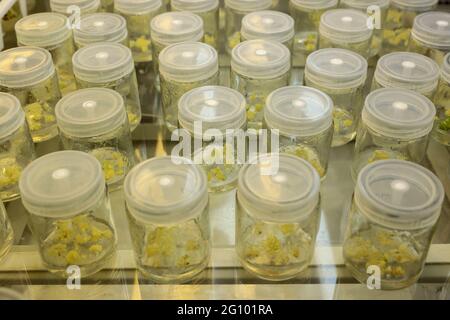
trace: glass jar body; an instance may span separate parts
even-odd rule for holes
[[[5,258],[13,244],[14,236],[13,230],[8,218],[5,208],[1,202],[0,205],[0,263]]]
[[[319,49],[330,48],[337,48],[346,49],[357,53],[366,58],[370,58],[371,44],[371,38],[362,41],[354,42],[344,42],[329,38],[323,35],[319,35]]]
[[[443,78],[441,78],[438,88],[433,100],[435,105],[437,109],[437,119],[435,123],[435,127],[433,131],[433,136],[437,141],[446,146],[450,146],[450,82]]]
[[[418,39],[416,39],[412,34],[411,37],[409,41],[409,44],[408,51],[418,53],[428,57],[432,59],[440,66],[444,63],[444,60],[445,56],[450,50],[449,48],[446,49],[434,47],[426,44]]]
[[[251,12],[246,12],[238,11],[229,7],[225,7],[225,40],[226,38],[225,46],[226,52],[230,55],[233,48],[240,43],[241,39],[241,32],[242,20],[246,14]]]

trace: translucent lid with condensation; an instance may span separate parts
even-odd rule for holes
[[[290,3],[297,8],[301,9],[312,10],[321,10],[336,7],[338,4],[338,0],[290,0]]]
[[[88,211],[97,206],[101,200],[105,195],[105,181],[101,166],[97,159],[91,155],[78,151],[61,151],[45,155],[39,158],[28,165],[22,173],[19,183],[19,187],[21,194],[22,202],[27,211],[34,215],[51,218],[60,219],[68,218]]]
[[[152,19],[151,24],[151,36],[153,40],[165,45],[168,45],[181,42],[194,41],[202,41],[204,35],[203,24],[203,20],[198,15],[188,12],[168,12],[159,15]]]
[[[96,13],[85,15],[81,18],[80,28],[74,29],[74,38],[75,42],[78,46],[83,47],[89,44],[101,42],[110,42],[121,43],[128,37],[127,24],[125,19],[121,15],[110,13]]]
[[[439,0],[390,0],[391,5],[407,10],[424,11],[432,9],[438,4]]]
[[[271,0],[225,0],[225,6],[234,10],[244,12],[248,11],[249,12],[253,11],[266,10],[271,8],[273,4]]]
[[[284,13],[275,11],[265,10],[267,11],[259,11],[247,14],[242,21],[241,36],[246,40],[263,39],[277,41],[282,43],[290,41],[295,36],[294,25],[294,21],[292,17]]]
[[[0,93],[0,140],[1,140],[9,136],[19,129],[24,124],[25,118],[25,114],[21,106],[19,100],[15,96],[5,93]]]
[[[36,47],[19,47],[0,52],[0,85],[5,87],[16,88],[27,87],[35,85],[46,80],[55,73],[55,69],[50,52],[44,49]]]
[[[138,15],[154,12],[160,9],[162,5],[162,0],[114,0],[114,9],[115,11],[123,14]]]
[[[72,15],[73,11],[68,12],[69,8],[75,6],[79,8],[82,14],[88,13],[92,13],[98,11],[101,5],[100,0],[50,0],[50,7],[52,11],[60,13],[67,15]]]
[[[334,41],[340,41],[348,43],[362,42],[371,38],[373,30],[368,27],[368,19],[366,14],[358,10],[350,9],[332,9],[334,10],[329,10],[322,14],[319,29],[319,34]]]
[[[278,42],[266,40],[250,40],[239,43],[232,51],[231,66],[234,72],[235,72],[246,77],[257,79],[267,79],[279,77],[287,73],[290,69],[291,65],[290,52],[288,48],[282,44]]]
[[[422,166],[408,161],[394,160],[384,160],[375,162],[363,168],[358,177],[355,193],[355,201],[361,213],[374,222],[388,228],[404,230],[418,229],[433,226],[439,217],[444,199],[444,190],[441,182],[432,172]]]
[[[74,73],[77,79],[93,83],[100,83],[118,80],[130,74],[134,69],[134,64],[131,51],[130,49],[121,44],[115,43],[108,43],[104,42],[91,44],[77,51],[72,58]]]
[[[219,6],[219,0],[171,0],[171,9],[174,11],[188,11],[190,12],[199,13],[211,11],[217,9]]]
[[[414,21],[414,24],[411,33],[412,37],[429,46],[441,49],[446,51],[450,51],[450,13],[444,12],[428,12],[417,16]]]
[[[239,174],[237,196],[239,201],[254,218],[272,222],[297,222],[307,218],[312,214],[317,207],[319,202],[320,180],[319,176],[315,169],[306,161],[297,157],[285,154],[268,154],[264,155],[260,155],[248,164],[244,165]]]
[[[425,94],[429,93],[435,90],[438,84],[439,76],[439,66],[431,59],[425,56],[416,53],[402,52],[395,52],[382,56],[378,62],[374,77],[374,78],[381,86],[386,87],[400,88],[413,90]]]
[[[180,223],[198,217],[206,208],[208,201],[207,179],[203,170],[187,158],[173,157],[165,157],[155,158],[145,161],[133,168],[127,176],[124,183],[124,191],[127,208],[131,215],[137,219],[144,222],[156,224],[167,224]]]
[[[356,9],[361,10],[367,10],[368,7],[373,6],[377,6],[382,9],[388,8],[389,4],[389,0],[340,0],[340,5],[344,7]]]

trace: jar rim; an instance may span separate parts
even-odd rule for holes
[[[315,9],[313,10],[322,9],[327,9],[338,6],[338,0],[290,0],[291,4],[298,8],[309,9]]]
[[[390,0],[391,5],[399,7],[399,8],[415,10],[424,10],[432,8],[438,4],[439,0]]]
[[[181,11],[189,11],[195,13],[202,13],[214,10],[218,8],[219,6],[219,0],[171,0],[171,6],[172,10]]]
[[[287,42],[294,38],[295,34],[294,25],[295,23],[292,17],[282,12],[267,10],[262,11],[256,11],[245,15],[242,21],[241,35],[244,39],[248,40],[263,39],[277,41],[283,43]]]
[[[411,32],[411,36],[415,39],[431,47],[440,49],[445,50],[450,50],[450,13],[433,11],[431,12],[426,12],[419,15],[414,19],[414,23]]]
[[[162,7],[162,0],[115,0],[114,6],[114,10],[122,14],[129,15],[141,15],[150,13],[156,11]]]
[[[0,139],[4,139],[4,138],[9,136],[18,130],[25,122],[25,114],[17,97],[7,93],[0,93]]]
[[[92,43],[101,42],[119,42],[119,43],[128,37],[127,25],[125,18],[117,14],[101,12],[103,13],[94,13],[81,16],[81,28],[77,29],[74,29],[74,40],[78,45],[85,46]]]
[[[450,52],[446,54],[446,55],[444,58],[444,63],[443,61],[442,69],[441,73],[443,78],[446,82],[450,84]]]
[[[81,13],[86,13],[94,10],[98,10],[99,9],[101,4],[99,0],[50,0],[50,7],[52,11],[67,15],[71,14],[66,10],[70,7],[72,6],[76,6],[81,9]]]
[[[269,9],[272,5],[272,0],[225,0],[225,5],[226,7],[234,10],[243,12],[248,11],[253,11],[264,10]]]
[[[341,0],[341,4],[346,5],[350,7],[355,8],[362,10],[366,10],[368,7],[376,5],[382,9],[386,8],[389,6],[390,0],[367,0],[363,1],[359,0]]]
[[[203,20],[196,14],[189,12],[166,12],[154,17],[151,22],[151,37],[153,41],[156,41],[164,45],[177,44],[175,43],[194,41],[201,41],[204,35],[204,25]],[[170,27],[166,26],[170,25]]]
[[[358,10],[350,9],[341,9],[334,9],[326,11],[322,14],[319,26],[319,34],[333,41],[343,41],[347,43],[351,43],[360,42],[368,40],[372,37],[373,30],[368,27],[366,14]]]

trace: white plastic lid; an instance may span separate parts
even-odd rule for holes
[[[187,11],[197,13],[201,13],[211,11],[217,9],[219,6],[219,0],[171,0],[171,7],[173,11]]]
[[[290,16],[281,12],[266,10],[268,11],[259,11],[247,14],[243,19],[242,22],[241,36],[247,40],[261,39],[277,41],[282,43],[290,41],[295,36],[294,25],[294,19]]]
[[[139,15],[144,14],[155,11],[160,9],[162,5],[162,0],[114,0],[114,10],[123,14]]]
[[[124,191],[127,207],[131,215],[137,219],[145,223],[162,224],[167,224],[180,223],[197,217],[204,210],[207,205],[208,201],[207,178],[203,170],[188,159],[177,157],[163,157],[159,158],[154,158],[141,163],[132,169],[127,176],[124,183]]]
[[[93,83],[100,83],[118,80],[130,74],[134,69],[134,65],[131,50],[123,45],[118,43],[105,43],[94,43],[78,50],[73,56],[73,70],[76,77],[81,80]]]
[[[100,0],[50,0],[50,7],[52,11],[60,13],[67,15],[71,13],[67,11],[70,6],[76,6],[80,8],[80,12],[83,14],[97,11],[101,6]]]
[[[55,73],[55,69],[50,52],[44,49],[36,47],[17,47],[1,52],[0,53],[0,85],[12,88],[19,88],[32,86],[47,79]]]
[[[272,4],[272,0],[225,0],[225,6],[234,10],[242,12],[249,12],[253,11],[266,10],[271,8],[273,3]]]
[[[86,212],[97,205],[105,195],[105,182],[101,166],[97,159],[91,155],[78,151],[62,151],[48,154],[37,159],[27,166],[20,177],[19,186],[23,204],[27,211],[34,215],[57,219],[61,219],[68,218],[81,213]]]
[[[362,120],[368,127],[380,134],[402,139],[413,139],[425,136],[432,130],[436,112],[434,104],[426,97],[413,91],[401,89],[390,89],[383,88],[374,91],[368,95],[362,113]]]
[[[354,52],[344,49],[328,48],[316,51],[309,55],[306,62],[305,71],[305,76],[311,81],[325,87],[338,89],[341,88],[350,88],[357,87],[365,83],[368,65],[367,61],[360,55]]]
[[[425,56],[416,53],[404,52],[395,52],[383,56],[379,59],[374,76],[375,80],[383,87],[390,87],[407,89],[417,91],[423,94],[430,93],[437,87],[439,79],[439,66],[431,59]]]
[[[359,173],[355,193],[355,201],[361,213],[374,222],[388,228],[404,230],[418,229],[433,226],[439,217],[444,198],[444,189],[438,178],[426,168],[412,162],[399,160],[386,160],[375,162],[364,167]]]
[[[446,51],[450,50],[450,13],[444,12],[427,12],[419,15],[415,18],[413,27],[411,33],[414,38],[432,47],[438,48]]]
[[[168,12],[159,15],[152,19],[151,24],[151,34],[152,40],[156,41],[164,45],[168,45],[181,42],[194,41],[202,41],[204,35],[203,26],[203,20],[198,15],[188,12]]]
[[[126,39],[128,35],[126,20],[121,15],[110,13],[95,13],[91,14],[85,15],[81,18],[80,28],[74,28],[74,38],[76,43],[82,46],[85,46],[92,43],[103,42],[111,42],[120,43]]]
[[[5,138],[9,136],[19,129],[24,124],[25,118],[25,114],[21,107],[19,100],[15,96],[5,93],[0,93],[0,140]]]
[[[333,102],[328,95],[316,89],[303,86],[290,86],[278,89],[269,95],[264,110],[264,115],[265,121],[269,128],[279,130],[280,134],[287,136],[312,136],[318,134],[331,127],[333,120]]]
[[[368,7],[373,6],[377,6],[382,9],[387,8],[389,5],[389,0],[340,0],[340,4],[350,8],[352,8],[360,10],[366,10]]]
[[[367,14],[358,10],[350,9],[334,9],[326,11],[322,14],[319,29],[319,34],[334,41],[342,41],[348,43],[362,42],[371,38],[373,30],[368,28],[368,19]]]
[[[296,7],[302,9],[315,10],[319,10],[331,8],[336,7],[338,4],[338,0],[290,0],[290,3]]]
[[[400,8],[419,11],[423,11],[431,9],[437,5],[439,1],[440,0],[390,0],[391,5],[393,5]]]
[[[319,202],[320,178],[317,172],[307,161],[295,156],[284,154],[265,154],[257,157],[250,163],[243,166],[239,175],[237,196],[241,204],[248,209],[247,213],[256,218],[264,221],[280,223],[298,222],[309,217],[317,207]],[[268,174],[271,167],[279,167],[272,174]]]
[[[218,60],[218,55],[216,50],[212,47],[206,44],[199,42],[185,42],[171,45],[163,49],[159,55],[159,71],[164,78],[180,82],[194,82],[209,78],[215,75],[219,71]]]
[[[52,12],[54,13],[39,13],[30,15],[22,18],[15,24],[15,28],[18,44],[28,46],[49,47],[58,45],[66,40],[72,35],[72,31],[69,27],[68,22],[68,18],[64,15]]]
[[[115,130],[124,124],[127,116],[122,96],[117,92],[110,89],[102,88],[89,88],[73,92],[65,96],[57,103],[55,111],[58,126],[60,130],[70,136],[81,138],[94,137],[106,134]]]
[[[291,64],[290,52],[288,48],[282,44],[274,41],[266,40],[250,40],[239,43],[232,51],[231,68],[237,73],[246,77],[257,79],[266,79],[275,78],[285,74],[290,70]]]
[[[444,57],[444,61],[442,67],[441,74],[443,79],[448,83],[450,83],[450,52]]]

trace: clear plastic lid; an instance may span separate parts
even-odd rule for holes
[[[50,0],[50,7],[52,11],[68,15],[74,11],[68,12],[69,7],[74,6],[79,7],[82,14],[86,13],[90,13],[98,11],[101,5],[100,0]]]
[[[442,66],[441,75],[443,79],[448,83],[446,84],[450,84],[450,52],[444,57],[444,61]]]
[[[101,166],[97,159],[91,155],[78,151],[61,151],[45,155],[39,158],[28,165],[22,173],[19,183],[19,187],[21,194],[23,204],[27,211],[34,215],[50,218],[59,219],[69,218],[75,215],[83,213],[97,206],[105,195],[105,181]]]
[[[429,46],[441,49],[446,51],[450,50],[450,13],[444,12],[428,12],[417,16],[414,21],[414,24],[411,32],[412,37],[425,44]]]
[[[197,13],[201,13],[211,11],[217,9],[219,6],[219,0],[171,0],[171,7],[173,11],[187,11]]]
[[[404,230],[418,229],[433,226],[439,217],[444,198],[444,189],[438,178],[426,168],[412,162],[399,160],[385,160],[372,163],[362,169],[358,177],[355,193],[355,201],[361,213],[374,222],[388,228]]]
[[[124,192],[128,211],[137,219],[145,223],[162,224],[168,224],[181,223],[195,218],[203,212],[207,206],[208,200],[207,179],[203,170],[188,159],[187,158],[173,157],[165,157],[155,158],[145,161],[133,168],[127,176],[124,183]]]
[[[122,96],[117,92],[110,89],[102,88],[89,88],[73,92],[65,96],[57,103],[55,111],[58,127],[64,133],[70,136],[81,138],[94,137],[103,135],[114,131],[125,124],[127,116]]]
[[[369,94],[366,99],[365,105],[362,112],[362,120],[368,127],[380,134],[402,139],[413,139],[425,136],[432,130],[436,112],[434,104],[426,97],[413,91],[401,89],[379,89]]]
[[[338,0],[290,0],[290,3],[294,6],[300,9],[313,10],[320,10],[332,8],[337,6],[338,4]]]
[[[305,76],[311,81],[321,86],[334,89],[347,88],[352,88],[360,86],[366,82],[368,63],[362,56],[354,52],[344,49],[328,48],[316,51],[309,55],[306,62],[305,71]]]
[[[244,165],[239,174],[237,197],[242,206],[247,209],[248,213],[255,218],[271,222],[279,223],[298,222],[307,218],[312,214],[319,204],[320,178],[317,172],[307,161],[295,156],[284,154],[267,154],[259,156],[248,164]]]
[[[289,72],[291,65],[290,51],[287,47],[280,43],[268,40],[250,40],[239,43],[232,51],[232,55],[231,66],[234,72],[249,78],[260,79],[267,79],[279,77]]]
[[[72,31],[69,26],[68,19],[66,16],[58,13],[37,13],[24,17],[15,24],[15,29],[18,43],[21,45],[43,47],[50,47],[58,45],[65,41],[72,35]]]
[[[242,12],[249,12],[253,11],[266,10],[271,8],[273,4],[272,0],[225,0],[225,6],[231,9]]]
[[[24,124],[25,118],[25,114],[21,107],[19,100],[15,96],[5,93],[0,93],[0,140],[5,138],[9,136],[19,129]]]
[[[319,29],[319,34],[333,41],[336,41],[348,43],[362,42],[371,38],[373,30],[368,27],[368,19],[367,14],[357,10],[351,9],[334,9],[326,11],[322,14]]]
[[[429,10],[433,8],[438,4],[439,0],[390,0],[391,5],[404,9],[408,10],[423,11]]]
[[[161,75],[166,79],[181,82],[195,82],[210,78],[219,72],[218,60],[218,55],[216,50],[212,47],[206,44],[198,42],[185,42],[171,45],[162,50],[159,56],[159,70]]]
[[[439,78],[439,66],[431,59],[420,54],[407,52],[395,52],[383,56],[379,59],[374,76],[375,81],[383,87],[390,87],[407,89],[417,91],[423,94],[431,93],[437,87]]]
[[[289,86],[274,91],[267,99],[264,115],[265,121],[269,128],[279,130],[280,134],[287,136],[311,136],[319,134],[331,127],[333,120],[333,102],[328,95],[316,89],[303,86]]]
[[[46,80],[55,73],[55,69],[50,52],[44,49],[36,47],[19,47],[0,52],[0,85],[7,87],[14,88],[30,87]]]
[[[156,41],[164,45],[168,45],[181,42],[196,41],[202,41],[204,35],[203,24],[203,20],[198,15],[188,12],[168,12],[159,15],[152,19],[151,24],[151,34],[152,40]]]
[[[292,17],[284,13],[280,12],[267,10],[268,11],[259,11],[247,14],[242,21],[241,35],[244,39],[248,40],[261,39],[277,41],[283,43],[290,41],[295,36],[294,25],[294,21]]]
[[[80,28],[74,29],[74,35],[75,43],[83,47],[89,44],[101,42],[109,42],[120,43],[126,39],[128,35],[126,20],[121,15],[110,13],[95,13],[93,14],[84,15],[81,19]]]
[[[76,77],[81,80],[93,83],[103,83],[117,80],[129,75],[134,69],[134,64],[132,54],[130,49],[121,44],[115,43],[94,43],[78,50],[73,56],[73,70]]]
[[[123,14],[138,15],[146,14],[147,13],[156,11],[160,9],[162,5],[162,0],[114,0],[114,10]]]
[[[341,0],[340,2],[341,6],[352,8],[360,10],[366,10],[368,7],[373,6],[377,6],[382,9],[384,9],[388,7],[390,2],[389,0]]]

